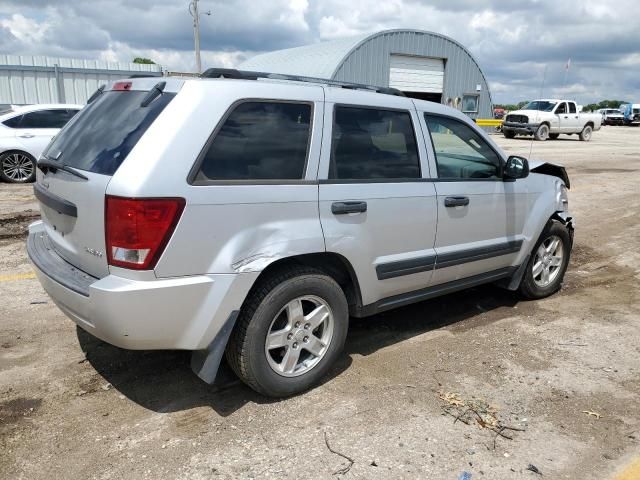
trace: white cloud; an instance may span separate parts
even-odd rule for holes
[[[202,18],[203,66],[233,67],[256,53],[393,28],[413,28],[446,34],[464,45],[476,56],[489,81],[495,101],[504,102],[538,96],[546,66],[545,91],[550,94],[576,95],[581,103],[607,98],[640,99],[640,80],[636,77],[640,59],[640,30],[631,25],[628,16],[637,9],[637,0],[604,1],[600,0],[522,0],[516,3],[502,0],[352,0],[347,3],[341,0],[200,0],[201,11],[211,10],[213,15]],[[189,71],[194,69],[192,20],[187,11],[187,0],[96,0],[88,2],[73,0],[0,0],[0,53],[95,58],[125,62],[139,56],[150,58],[171,70]],[[565,81],[564,66],[567,58],[572,58],[572,66]]]

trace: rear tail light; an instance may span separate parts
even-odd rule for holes
[[[171,236],[185,206],[185,200],[180,198],[137,199],[107,196],[106,201],[105,224],[107,253],[109,265],[139,270],[153,269]]]

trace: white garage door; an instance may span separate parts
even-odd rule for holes
[[[439,59],[422,57],[399,55],[391,55],[390,66],[389,86],[403,91],[414,92],[443,93],[444,63],[443,59]]]

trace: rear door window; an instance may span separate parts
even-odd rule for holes
[[[3,126],[4,125],[11,128],[19,128],[19,126],[23,116],[22,115],[18,115],[18,116],[13,117],[3,122]]]
[[[25,113],[22,117],[19,128],[31,129],[50,128],[62,128],[70,118],[66,109],[50,109],[46,110],[42,110]]]
[[[140,105],[147,95],[148,91],[107,91],[80,111],[56,137],[45,152],[46,156],[54,158],[71,167],[100,174],[113,175],[142,136],[157,117],[174,97],[175,93],[164,93],[144,107]]]
[[[303,179],[310,137],[312,106],[307,103],[257,101],[240,103],[230,114],[212,140],[204,157],[194,183],[206,183],[210,181],[231,180],[287,180]]]
[[[416,141],[410,114],[405,111],[385,110],[381,109],[338,106],[335,110],[335,117],[332,138],[332,150],[329,174],[329,179],[354,179],[358,180],[377,179],[412,179],[421,177]]]

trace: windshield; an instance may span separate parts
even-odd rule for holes
[[[144,133],[175,95],[171,93],[164,93],[144,108],[141,103],[149,93],[145,91],[107,91],[83,109],[57,135],[44,153],[44,156],[63,163],[67,166],[100,174],[113,175]]]
[[[523,110],[535,110],[548,112],[552,111],[556,104],[556,102],[544,101],[532,101],[523,107]]]

